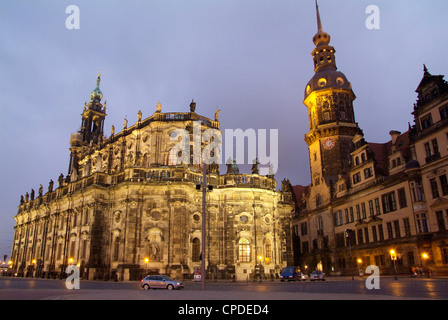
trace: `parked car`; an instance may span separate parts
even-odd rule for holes
[[[288,281],[296,281],[296,280],[300,281],[301,279],[301,275],[300,268],[296,267],[285,267],[284,269],[283,267],[280,273],[280,278],[281,282]]]
[[[299,281],[307,281],[305,280],[309,279],[308,275],[303,273],[299,273]]]
[[[145,278],[141,280],[141,287],[146,290],[153,289],[166,289],[170,290],[177,289],[181,289],[185,286],[182,282],[174,280],[166,276],[154,275],[150,275],[145,277]]]
[[[321,271],[316,271],[316,270],[312,272],[310,276],[310,281],[321,280],[321,281],[325,281],[325,273],[324,273]]]

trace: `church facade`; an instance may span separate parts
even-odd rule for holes
[[[201,265],[201,259],[205,259],[207,279],[251,280],[260,275],[267,278],[276,277],[282,267],[293,264],[291,227],[293,205],[290,185],[285,184],[279,192],[273,175],[261,176],[255,163],[250,174],[241,174],[234,163],[228,163],[226,174],[220,174],[219,164],[215,162],[206,165],[206,244],[205,256],[201,254],[202,240],[202,164],[194,162],[195,146],[199,146],[201,152],[209,152],[213,158],[215,149],[206,150],[207,144],[195,137],[193,130],[199,130],[200,136],[210,129],[220,134],[220,124],[217,111],[213,120],[196,113],[196,103],[192,101],[189,112],[163,113],[160,101],[154,113],[144,120],[140,111],[137,122],[129,127],[125,118],[122,130],[116,134],[113,125],[108,139],[104,134],[104,123],[106,116],[106,103],[102,105],[103,94],[99,88],[101,79],[98,75],[97,84],[83,110],[80,130],[70,137],[70,157],[68,174],[59,176],[57,188],[51,180],[46,193],[41,186],[37,195],[32,192],[23,196],[17,214],[11,262],[13,272],[23,276],[48,277],[65,277],[65,268],[71,264],[77,265],[83,279],[100,279],[139,280],[145,274],[166,274],[178,279],[192,278]],[[179,148],[179,138],[173,135],[174,131],[187,132],[190,137],[187,147]]]
[[[293,186],[296,209],[293,225],[294,231],[295,262],[303,270],[321,269],[328,274],[341,275],[357,274],[371,264],[378,266],[381,273],[412,273],[423,274],[448,272],[448,179],[448,85],[442,76],[431,76],[425,65],[423,78],[417,88],[418,99],[412,111],[415,124],[404,133],[394,130],[390,131],[390,141],[383,143],[372,143],[365,140],[362,132],[355,120],[353,102],[356,98],[351,85],[343,73],[337,70],[334,47],[330,46],[330,35],[323,31],[317,6],[318,32],[312,40],[316,46],[312,53],[315,74],[306,86],[304,103],[308,110],[309,120],[309,131],[305,136],[309,151],[311,184],[307,186]]]

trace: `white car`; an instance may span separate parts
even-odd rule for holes
[[[142,281],[141,279],[141,287],[146,290],[153,289],[166,289],[170,290],[177,289],[182,289],[184,286],[182,282],[173,280],[167,276],[151,275],[150,276],[146,276]]]
[[[321,271],[313,271],[310,276],[310,281],[321,280],[321,281],[325,281],[325,273],[324,273]]]
[[[308,275],[301,273],[300,273],[299,277],[299,281],[305,281],[309,279]]]

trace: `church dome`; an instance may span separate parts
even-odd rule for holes
[[[352,90],[351,84],[342,72],[332,69],[321,69],[317,71],[308,83],[305,89],[305,100],[311,92],[323,89],[334,88],[338,89],[339,88],[348,90]]]

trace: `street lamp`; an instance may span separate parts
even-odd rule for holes
[[[352,230],[353,229],[345,229],[346,238],[347,238],[349,245],[350,264],[350,267],[352,275],[352,280],[354,280],[353,268],[352,263],[351,245]]]
[[[257,257],[259,261],[259,268],[260,284],[262,281],[262,271],[261,266],[262,268],[262,261],[263,257],[264,256],[260,255]]]
[[[425,261],[425,265],[426,267],[427,263],[426,261],[429,259],[429,255],[426,253],[422,253],[423,262],[424,261]],[[425,267],[424,269],[422,265],[423,272],[425,272]],[[427,272],[427,276],[429,276],[429,272]],[[428,269],[427,266],[426,269]]]
[[[397,276],[396,263],[397,257],[396,253],[394,249],[391,249],[390,252],[392,262],[393,260],[394,268],[394,279],[397,280]]]
[[[144,260],[144,261],[146,264],[146,272],[148,275],[148,264],[150,260],[147,256]]]

